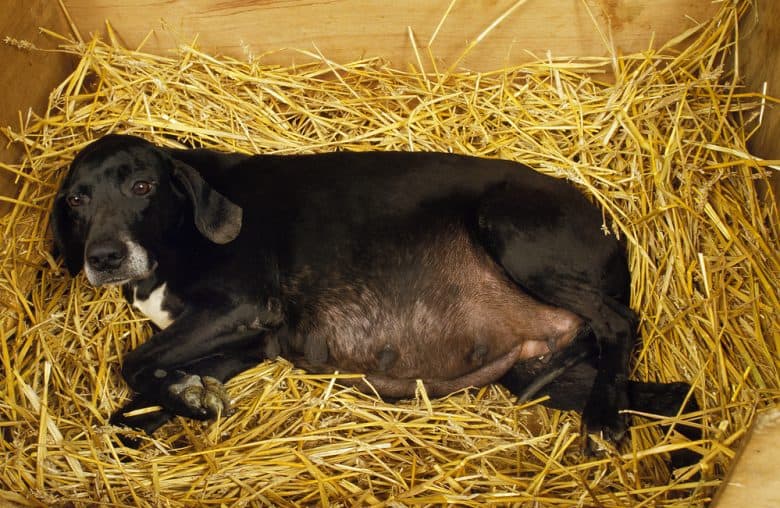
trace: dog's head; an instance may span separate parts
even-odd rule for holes
[[[241,228],[242,210],[209,186],[195,169],[171,156],[168,152],[138,137],[121,135],[108,135],[90,144],[75,157],[55,199],[51,221],[56,251],[61,254],[70,273],[74,276],[84,267],[88,280],[95,285],[119,284],[148,277],[157,267],[156,250],[189,221],[208,240],[221,244],[228,243],[237,237]]]

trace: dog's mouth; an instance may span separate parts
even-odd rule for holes
[[[133,279],[125,278],[109,278],[96,285],[99,286],[109,286],[107,287],[116,286],[120,286],[125,284],[131,281]]]
[[[147,251],[135,242],[129,241],[125,241],[127,255],[118,266],[106,267],[94,266],[89,260],[85,260],[85,273],[90,284],[97,287],[104,286],[119,286],[133,281],[137,281],[145,279],[152,275],[158,265],[156,260],[151,259]]]
[[[129,271],[121,267],[117,270],[103,271],[91,270],[87,266],[86,274],[90,284],[98,287],[103,286],[120,286],[135,281],[144,280],[153,274],[157,267],[157,263],[155,260],[148,269],[141,271]]]

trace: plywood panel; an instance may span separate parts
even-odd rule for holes
[[[55,85],[64,78],[72,67],[71,59],[59,54],[26,51],[10,44],[0,42],[0,83],[3,88],[0,98],[0,125],[18,127],[19,110],[25,113],[31,107],[38,112],[43,112],[49,94]],[[2,10],[3,14],[0,18],[0,41],[7,37],[31,43],[40,48],[53,48],[53,42],[40,34],[37,28],[42,26],[65,33],[66,27],[63,16],[55,1],[44,0],[3,0]],[[16,150],[6,148],[5,138],[0,135],[0,160],[7,162],[18,160],[20,153]],[[0,195],[15,195],[15,186],[4,171],[0,176]],[[5,202],[0,202],[0,214],[4,213],[8,206]]]
[[[160,28],[162,19],[186,41],[198,33],[200,46],[206,51],[240,57],[248,50],[255,54],[283,48],[314,49],[314,44],[327,57],[339,62],[351,61],[364,56],[382,56],[398,67],[415,60],[407,29],[412,27],[418,47],[426,46],[451,2],[447,0],[400,0],[388,1],[366,0],[171,0],[167,1],[135,0],[65,0],[66,4],[84,34],[102,31],[107,18],[130,46],[138,45],[151,29]],[[548,50],[555,55],[604,55],[606,50],[598,29],[607,34],[609,25],[620,50],[630,52],[647,48],[654,34],[656,41],[666,41],[694,24],[693,19],[705,20],[715,12],[718,5],[709,0],[528,0],[514,10],[463,62],[466,67],[478,70],[495,69],[534,58],[528,52],[544,58]],[[515,0],[461,0],[456,2],[432,45],[434,54],[450,63],[497,18],[519,2]],[[160,51],[175,46],[176,42],[170,35],[158,31],[145,48]],[[265,62],[287,64],[294,57],[290,53],[266,57]]]
[[[776,409],[758,417],[728,477],[713,503],[713,508],[775,508],[780,506],[780,479],[776,449],[780,438],[780,409]]]
[[[761,92],[765,82],[768,96],[780,97],[780,37],[780,3],[776,0],[755,0],[754,7],[741,23],[740,59],[740,69],[743,78],[752,91]],[[764,112],[763,125],[750,142],[751,152],[765,159],[780,159],[780,105],[770,103]],[[780,202],[780,174],[775,174],[773,180],[776,199]]]

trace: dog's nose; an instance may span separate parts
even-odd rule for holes
[[[115,269],[119,267],[127,256],[127,248],[124,242],[116,240],[106,240],[90,244],[86,253],[87,260],[91,267],[97,270],[106,270]]]

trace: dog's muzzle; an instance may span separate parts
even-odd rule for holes
[[[136,243],[125,239],[104,239],[96,241],[90,241],[85,248],[85,272],[90,283],[96,286],[121,284],[134,280],[140,280],[148,277],[153,271],[155,267],[146,250]]]

